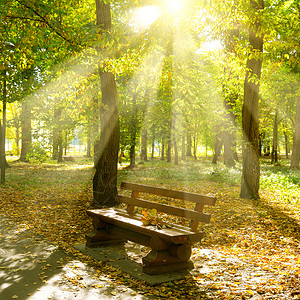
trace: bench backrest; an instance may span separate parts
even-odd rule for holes
[[[120,203],[124,203],[127,204],[127,212],[129,215],[133,215],[135,206],[150,209],[156,209],[156,210],[167,214],[185,218],[191,220],[190,227],[192,231],[197,231],[198,226],[199,222],[209,223],[210,219],[210,215],[203,212],[204,205],[214,206],[216,202],[216,198],[211,196],[207,196],[194,193],[190,193],[181,191],[176,191],[163,188],[155,187],[144,185],[125,182],[122,182],[120,188],[126,190],[132,190],[131,197],[120,195],[118,195]],[[191,202],[195,204],[194,210],[191,210],[167,205],[141,199],[138,199],[139,193],[146,193],[166,197],[183,200]]]

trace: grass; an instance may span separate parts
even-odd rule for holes
[[[235,168],[229,168],[220,163],[213,165],[210,159],[203,158],[197,161],[191,160],[176,165],[157,159],[153,159],[142,164],[138,164],[133,170],[129,169],[120,170],[118,179],[119,183],[123,180],[158,185],[180,187],[184,189],[190,190],[195,188],[195,186],[211,182],[215,184],[219,187],[240,187],[242,168],[239,162]],[[14,157],[8,157],[11,168],[6,171],[6,185],[11,186],[18,190],[34,189],[43,186],[67,185],[72,184],[75,188],[79,187],[83,184],[90,184],[93,174],[93,159],[83,157],[77,158],[75,163],[70,162],[58,163],[52,159],[40,164],[30,164],[13,161]],[[288,161],[283,160],[280,165],[273,166],[266,159],[261,159],[260,190],[276,191],[281,194],[281,200],[290,202],[291,201],[295,202],[300,201],[300,171],[289,170]]]

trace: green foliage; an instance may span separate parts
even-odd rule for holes
[[[45,162],[48,158],[48,156],[46,152],[42,146],[38,143],[33,143],[29,152],[27,155],[27,159],[31,162],[37,162],[41,163]]]

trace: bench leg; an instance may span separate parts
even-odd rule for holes
[[[194,266],[191,260],[189,260],[191,253],[191,247],[184,245],[178,245],[172,244],[165,250],[161,251],[153,249],[151,252],[142,259],[143,263],[143,272],[151,275],[158,274],[187,269],[192,269]]]
[[[91,248],[108,246],[109,245],[114,244],[118,244],[127,242],[128,241],[116,235],[114,235],[107,231],[107,224],[101,221],[96,217],[93,217],[93,225],[94,229],[86,235],[86,246]]]
[[[114,244],[119,244],[127,242],[127,240],[125,240],[117,236],[111,234],[104,229],[100,230],[93,229],[90,233],[86,234],[86,246],[91,248],[102,247]]]

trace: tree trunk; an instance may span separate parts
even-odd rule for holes
[[[170,127],[168,131],[167,144],[167,149],[166,154],[167,158],[167,162],[171,162],[172,145],[171,134],[171,129]]]
[[[286,128],[286,124],[283,124],[283,131],[284,137],[285,153],[286,159],[290,158],[289,157],[289,138],[288,133]]]
[[[164,160],[165,158],[165,143],[163,139],[162,139],[161,154],[161,160]]]
[[[127,146],[123,145],[122,146],[120,150],[119,159],[119,164],[122,165],[123,159],[125,156],[125,147]]]
[[[3,123],[0,127],[1,132],[0,141],[0,156],[1,176],[1,184],[4,184],[5,182],[5,172],[7,161],[6,163],[5,146],[6,126],[6,104],[7,98],[6,100],[7,94],[7,88],[6,83],[7,85],[6,76],[6,67],[4,67],[3,74],[3,99],[3,111],[2,109],[3,115]]]
[[[183,162],[185,159],[186,152],[185,145],[185,136],[186,135],[182,134],[182,138],[181,151],[181,158]]]
[[[273,164],[278,162],[278,127],[278,110],[276,109],[274,118],[273,131],[273,137],[272,148],[271,159],[271,163]]]
[[[192,141],[191,134],[189,130],[187,130],[186,135],[187,146],[186,149],[186,156],[187,156],[191,157],[192,155]]]
[[[87,150],[86,155],[89,159],[91,156],[91,150],[92,144],[91,143],[91,139],[89,136],[87,139]]]
[[[21,120],[22,140],[20,161],[27,162],[28,162],[28,160],[27,155],[30,149],[31,145],[31,107],[29,102],[28,99],[24,99],[22,103]]]
[[[194,161],[195,160],[197,160],[197,140],[196,136],[197,134],[195,130],[195,134],[193,136],[193,147],[194,145],[193,150]]]
[[[148,161],[147,154],[147,130],[145,125],[143,125],[141,139],[141,160],[144,161]]]
[[[131,116],[131,120],[130,143],[130,168],[134,168],[136,164],[136,158],[135,151],[136,143],[136,139],[138,128],[138,122],[137,109],[136,102],[137,94],[134,94],[133,97],[133,112]]]
[[[263,0],[250,0],[250,4],[257,13],[257,19],[254,20],[254,25],[250,26],[249,33],[249,44],[252,52],[247,59],[245,80],[244,83],[244,101],[242,111],[242,124],[244,141],[243,146],[243,166],[240,198],[259,199],[259,180],[260,176],[259,151],[259,135],[258,112],[259,86],[259,82],[261,75],[263,44],[260,22],[258,18],[260,16],[264,6]]]
[[[93,180],[93,193],[94,203],[99,206],[112,206],[117,205],[117,173],[120,132],[119,128],[118,105],[118,98],[116,85],[113,73],[104,72],[100,74],[101,80],[102,99],[103,105],[101,116],[101,133],[99,147],[99,158],[96,167],[96,171]]]
[[[234,136],[233,134],[227,131],[225,131],[224,134],[224,163],[226,166],[233,167],[235,166],[235,162],[234,153],[235,153],[234,148],[235,141]]]
[[[63,162],[63,144],[62,133],[60,130],[59,134],[58,147],[58,156],[57,161],[59,162]]]
[[[300,167],[300,123],[300,97],[299,95],[297,99],[296,112],[295,128],[294,132],[293,145],[292,152],[290,169],[299,169]]]
[[[63,161],[62,160],[62,154],[60,158],[60,147],[62,147],[62,134],[60,121],[62,113],[62,108],[56,108],[54,109],[53,126],[53,136],[52,155],[52,159],[56,160],[59,162]]]
[[[113,74],[109,72],[104,72],[100,70],[101,89],[102,93],[101,121],[101,128],[100,143],[96,145],[99,147],[99,158],[96,163],[95,168],[96,170],[93,179],[93,204],[99,207],[108,206],[114,206],[118,204],[117,197],[117,174],[118,158],[120,134],[118,110],[118,97],[115,79]],[[103,31],[111,29],[111,22],[110,3],[106,3],[104,1],[96,0],[96,8],[97,24]]]
[[[151,158],[154,159],[155,144],[155,135],[153,130],[152,136],[151,151]]]
[[[216,164],[221,153],[223,143],[223,139],[221,133],[217,133],[215,137],[214,148],[214,154],[212,162],[214,164]]]
[[[137,94],[134,94],[132,98],[132,108],[133,108],[131,117],[130,136],[130,148],[129,152],[130,162],[130,168],[134,168],[135,166],[135,155],[136,139],[138,128],[138,113],[136,103]]]
[[[149,102],[150,96],[148,88],[145,92],[144,97],[144,101],[143,118],[141,134],[141,160],[144,161],[148,161],[147,152],[148,136],[147,125],[148,125],[147,118],[148,120],[147,113],[148,106],[147,103]]]
[[[238,96],[239,95],[232,94],[230,96],[229,94],[229,99],[225,99],[224,101],[225,113],[225,128],[223,140],[224,142],[224,164],[230,167],[234,167],[235,165],[235,159],[237,156],[235,146],[236,145],[235,140],[235,133],[234,135],[236,124],[236,117],[234,113],[233,112],[234,105]]]
[[[20,128],[18,127],[16,127],[16,131],[15,132],[16,136],[15,140],[16,146],[16,155],[19,156],[20,154],[19,144],[20,140]]]
[[[262,152],[263,140],[262,141],[263,137],[263,135],[261,132],[259,135],[259,154],[258,154],[260,158],[262,156]]]

